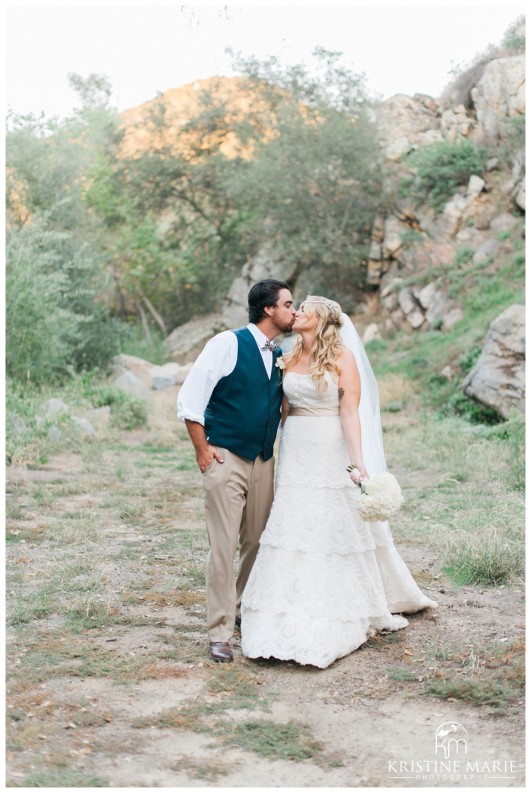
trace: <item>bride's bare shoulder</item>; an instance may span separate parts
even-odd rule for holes
[[[340,351],[338,355],[337,361],[339,365],[346,365],[346,366],[350,365],[354,362],[355,364],[355,358],[353,352],[347,347],[343,346]]]

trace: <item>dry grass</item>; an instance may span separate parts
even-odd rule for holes
[[[208,547],[203,518],[202,481],[190,462],[189,442],[181,426],[170,431],[123,433],[121,442],[100,440],[73,460],[71,451],[66,476],[58,463],[57,476],[44,483],[19,482],[9,483],[7,564],[8,670],[8,764],[25,775],[11,779],[9,785],[108,786],[98,773],[98,758],[106,761],[123,752],[144,752],[127,730],[183,730],[208,735],[215,743],[204,763],[184,754],[174,760],[175,770],[186,773],[192,781],[222,784],[227,770],[219,755],[228,744],[275,760],[281,758],[335,768],[343,762],[296,720],[285,726],[264,718],[274,698],[272,681],[281,681],[279,696],[290,696],[291,686],[311,678],[293,666],[240,662],[219,666],[208,659],[205,625],[205,564]],[[441,527],[448,533],[468,522],[470,537],[495,521],[506,526],[508,514],[519,517],[522,494],[507,495],[502,504],[492,491],[493,471],[499,460],[497,443],[472,435],[455,447],[462,425],[429,425],[407,408],[398,413],[386,413],[386,443],[391,470],[398,475],[408,500],[392,530],[434,561],[439,555]],[[397,683],[412,696],[420,696],[431,685],[430,696],[460,697],[482,708],[512,714],[522,696],[523,648],[512,643],[475,651],[480,667],[467,663],[463,648],[450,648],[438,658],[417,662],[409,652],[406,631],[375,636],[360,650],[357,660],[364,670],[362,681],[331,673],[325,700],[352,708],[361,696],[375,701],[396,692]],[[135,697],[138,690],[158,691],[159,683],[166,694],[157,703],[137,700],[137,717],[119,711],[114,695]],[[391,377],[383,384],[384,400],[413,404],[414,399],[399,377]],[[420,564],[412,568],[420,584],[437,585],[441,582],[439,565],[427,569]],[[81,692],[94,693],[100,708],[86,704]],[[115,731],[105,739],[110,717]],[[181,698],[176,706],[171,697],[175,690]]]
[[[398,374],[388,373],[379,380],[380,405],[383,410],[394,405],[402,407],[406,406],[409,400],[414,395],[414,384],[410,379]]]

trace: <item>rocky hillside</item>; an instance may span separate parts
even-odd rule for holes
[[[382,205],[386,209],[374,219],[370,247],[365,266],[364,296],[353,317],[366,341],[389,338],[398,333],[419,334],[433,329],[447,334],[467,320],[471,295],[508,268],[523,249],[525,210],[525,151],[522,136],[515,138],[511,130],[525,119],[525,60],[523,55],[493,59],[484,69],[467,102],[449,107],[446,101],[423,95],[394,95],[375,110],[383,153],[385,176]],[[196,318],[173,331],[164,344],[170,359],[181,364],[192,361],[212,335],[222,329],[240,326],[247,321],[246,300],[250,285],[265,277],[278,277],[289,282],[298,301],[311,289],[311,280],[305,270],[288,263],[274,250],[265,247],[248,261],[234,280],[218,313]],[[413,171],[407,162],[407,156],[439,143],[458,144],[464,140],[485,148],[489,153],[484,169],[474,175],[440,206],[416,199],[401,188]],[[175,146],[187,145],[180,131],[198,108],[201,91],[222,92],[233,118],[243,115],[253,98],[242,93],[240,80],[214,78],[167,92],[162,98],[176,130]],[[512,345],[518,364],[511,363],[515,392],[505,403],[522,405],[523,319],[519,311],[508,312],[517,324],[502,322],[508,337],[520,339]],[[124,144],[132,151],[145,145],[150,127],[141,121],[156,108],[155,102],[123,113],[127,131]],[[228,156],[238,141],[229,131],[218,144]],[[502,311],[486,308],[485,318],[489,324]],[[467,384],[467,394],[478,397],[472,377]],[[506,376],[509,367],[503,353],[500,365]]]
[[[467,188],[459,191],[439,212],[427,205],[415,206],[412,200],[399,196],[398,185],[405,169],[400,160],[410,152],[437,142],[467,140],[494,150],[501,146],[507,133],[507,121],[525,115],[525,61],[523,56],[493,60],[472,92],[474,107],[468,111],[462,104],[446,110],[437,99],[423,95],[396,95],[382,104],[378,111],[378,125],[389,177],[385,186],[387,213],[375,219],[367,264],[366,283],[371,292],[370,313],[377,313],[383,333],[406,322],[415,329],[438,324],[443,316],[447,327],[459,318],[458,306],[450,306],[433,282],[420,301],[414,290],[398,291],[396,287],[411,275],[446,267],[455,260],[457,249],[465,245],[473,248],[476,262],[492,256],[502,247],[498,238],[520,226],[519,216],[525,214],[524,148],[511,151],[509,165],[495,156],[487,162],[487,171],[471,178]],[[260,278],[272,275],[288,279],[299,296],[304,293],[304,273],[293,283],[294,274],[270,251],[264,250],[244,268],[232,285],[221,313],[198,324],[231,327],[245,321],[246,297],[249,285]],[[194,90],[206,87],[203,82],[164,94],[176,119],[194,111]],[[196,346],[195,321],[176,332],[176,339],[187,339]],[[227,92],[235,101],[242,102],[236,81],[226,83]],[[138,108],[123,115],[129,123],[141,116]],[[380,301],[375,302],[373,295],[375,288],[379,293]],[[218,80],[209,87],[225,85],[225,81]],[[189,351],[180,345],[182,356]]]

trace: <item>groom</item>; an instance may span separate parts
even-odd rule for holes
[[[240,621],[239,612],[242,594],[258,550],[260,537],[265,527],[273,499],[274,460],[273,447],[279,425],[282,394],[280,369],[274,365],[282,350],[271,341],[280,334],[291,332],[295,316],[292,296],[287,283],[268,278],[253,285],[248,296],[249,324],[244,328],[220,333],[210,340],[196,360],[179,393],[177,410],[180,420],[185,421],[203,478],[206,522],[210,548],[206,572],[207,624],[211,658],[217,661],[233,661],[233,655],[229,642]],[[239,571],[236,581],[232,564],[240,540]]]

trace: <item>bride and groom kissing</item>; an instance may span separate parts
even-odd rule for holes
[[[356,649],[377,631],[397,630],[409,624],[402,614],[438,605],[421,592],[394,545],[388,522],[363,522],[356,509],[358,482],[386,470],[379,410],[378,386],[358,333],[338,303],[322,296],[308,296],[296,311],[289,287],[284,281],[269,279],[255,283],[248,295],[249,324],[241,329],[220,332],[206,344],[181,388],[176,406],[179,418],[185,421],[203,478],[206,522],[210,548],[206,570],[207,625],[210,657],[217,661],[233,661],[230,641],[235,630],[241,630],[243,654],[250,658],[276,658],[324,668]],[[285,356],[273,339],[291,331],[298,334],[292,350]],[[275,482],[273,449],[279,425],[281,433]],[[233,562],[239,544],[239,569],[236,577]]]

